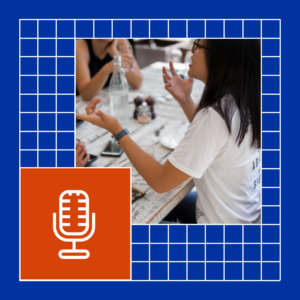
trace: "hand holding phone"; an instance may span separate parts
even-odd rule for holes
[[[98,157],[94,155],[90,154],[87,153],[85,147],[84,143],[80,142],[80,140],[78,139],[76,139],[76,167],[87,167],[96,160],[97,160]]]

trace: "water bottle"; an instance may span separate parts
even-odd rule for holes
[[[114,66],[114,71],[112,77],[110,81],[109,88],[110,104],[111,114],[117,118],[122,125],[123,125],[129,122],[129,115],[128,92],[128,85],[123,68],[121,56],[116,55],[113,60]]]

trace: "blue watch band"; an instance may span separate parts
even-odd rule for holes
[[[119,140],[124,136],[130,132],[125,128],[123,130],[116,135],[114,136],[112,136],[112,138],[115,142],[116,143],[118,144]]]

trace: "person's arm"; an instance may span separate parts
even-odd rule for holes
[[[80,40],[76,42],[76,83],[78,91],[84,100],[88,101],[97,95],[103,88],[109,76],[114,70],[113,60],[103,66],[93,78],[90,77],[90,73],[89,66],[90,57],[87,44],[84,40]],[[141,76],[138,69],[137,73],[134,69],[132,72],[134,76],[132,78],[129,83],[133,85],[133,87],[138,88],[141,84]],[[130,69],[133,64],[134,59],[127,54],[122,54],[122,60],[124,68]],[[107,51],[112,58],[115,55],[120,55],[116,48],[116,40],[107,46]],[[138,68],[137,64],[135,64],[137,67]]]
[[[195,115],[197,106],[190,96],[189,97],[185,103],[180,103],[180,105],[189,121],[189,122],[193,122],[192,121]]]
[[[170,71],[173,76],[169,75],[165,67],[163,67],[163,79],[165,84],[165,88],[178,102],[182,108],[189,121],[191,122],[196,112],[197,107],[190,95],[192,90],[193,83],[193,79],[191,78],[184,80],[178,75],[177,75],[172,62],[169,62],[170,67]]]
[[[135,168],[146,181],[152,189],[158,193],[164,193],[176,187],[190,177],[190,176],[174,167],[168,160],[162,165],[144,151],[127,135],[122,137],[119,143],[122,148]],[[96,97],[88,106],[86,109],[88,115],[76,114],[77,117],[109,131],[114,135],[118,134],[123,129],[118,120],[114,117],[106,114],[96,108],[96,105],[101,101]]]
[[[133,61],[133,68],[134,69],[127,71],[125,76],[130,86],[131,86],[135,89],[139,89],[141,87],[142,81],[143,80],[142,75],[140,71],[140,69],[134,57],[132,57]],[[130,45],[130,43],[126,40],[121,39],[119,40],[118,41],[118,46],[122,46],[129,47]],[[126,54],[129,55],[131,54],[127,52]]]
[[[101,91],[105,84],[107,80],[109,75],[113,70],[113,62],[109,65],[107,64],[102,68],[99,71],[93,78],[90,77],[90,73],[89,66],[90,57],[87,44],[84,40],[80,40],[76,42],[76,82],[77,88],[79,92],[83,99],[87,101],[91,99]]]

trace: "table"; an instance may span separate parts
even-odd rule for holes
[[[155,140],[155,159],[163,164],[167,159],[172,150],[166,148],[159,143],[161,137],[171,132],[175,119],[176,127],[181,128],[187,128],[189,123],[178,103],[173,98],[168,100],[163,97],[170,95],[165,91],[162,76],[162,65],[168,67],[168,64],[161,62],[157,62],[142,69],[143,83],[139,90],[129,90],[129,102],[130,116],[133,116],[134,107],[133,100],[138,94],[145,96],[150,95],[154,96],[157,100],[154,107],[157,117],[149,123],[144,125],[132,118],[126,126],[130,133],[131,138],[137,142],[143,138],[149,138]],[[132,204],[132,224],[158,224],[188,193],[194,186],[192,178],[190,178],[177,187],[163,194],[156,193],[145,181],[140,175],[132,175],[132,185],[146,192],[146,195]],[[111,135],[108,131],[93,125],[86,122],[76,128],[76,137],[85,143],[88,152],[100,157],[90,167],[130,167],[132,166],[125,153],[118,158],[99,156],[101,151],[109,140]],[[106,113],[110,113],[108,89],[103,89],[98,96],[102,101],[97,107]],[[204,86],[202,82],[195,80],[192,93],[192,97],[195,102],[199,102]],[[85,108],[89,102],[85,101],[79,96],[76,100],[76,108],[79,113],[85,113]],[[185,72],[187,67],[183,64],[178,63],[174,64],[176,71],[180,71]]]

